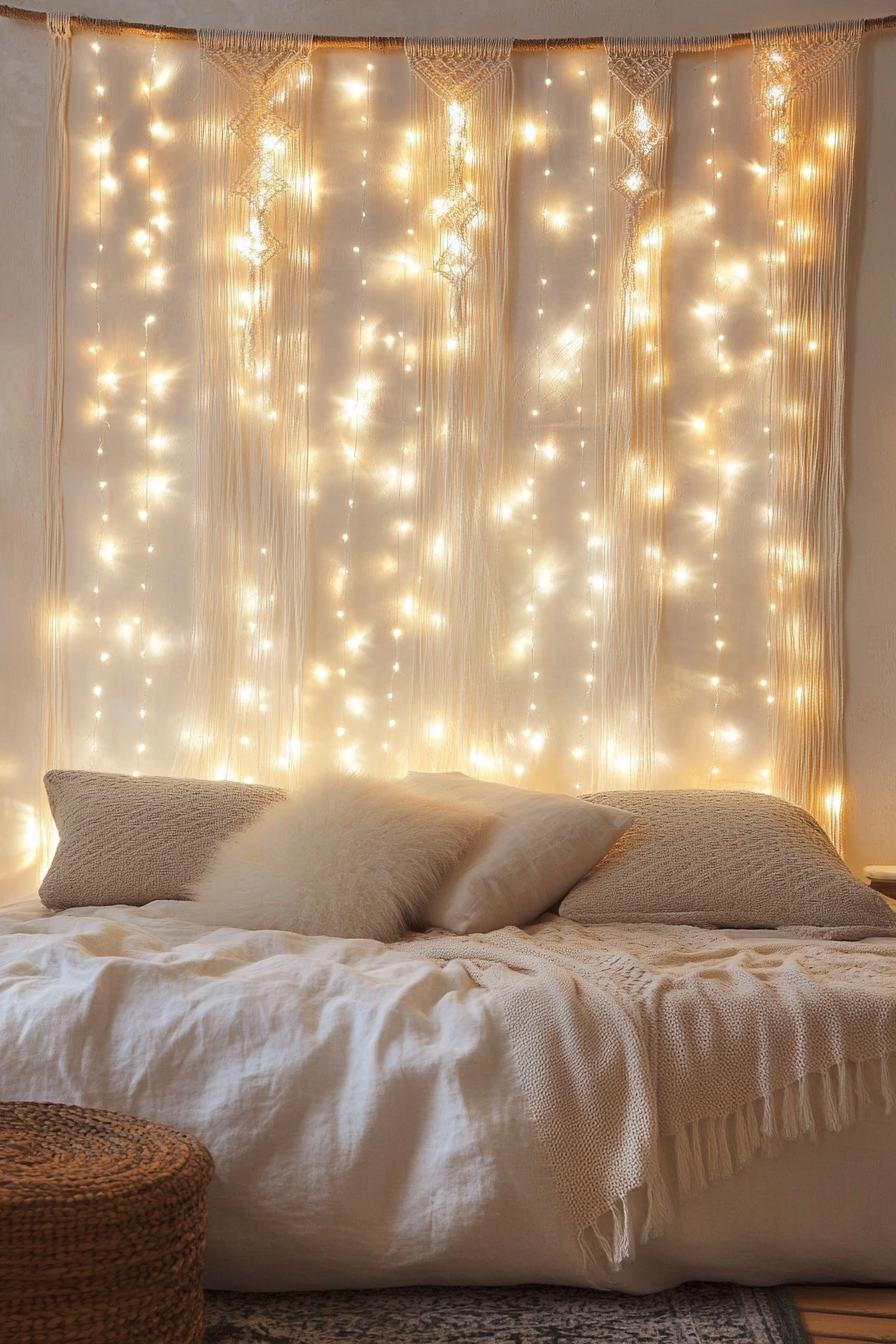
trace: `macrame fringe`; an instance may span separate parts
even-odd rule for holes
[[[504,472],[507,320],[508,203],[513,114],[513,85],[508,41],[408,43],[406,56],[415,75],[415,120],[420,167],[412,182],[421,278],[421,333],[414,574],[418,576],[411,644],[410,767],[425,770],[471,769],[478,774],[500,774],[504,739],[500,693],[500,643],[503,623],[499,571],[500,506]],[[478,221],[468,240],[464,225],[467,213]],[[462,149],[467,142],[473,151],[473,166],[468,169]],[[403,612],[395,612],[397,625],[404,624]]]
[[[53,38],[51,64],[47,143],[44,175],[43,242],[45,368],[41,447],[42,503],[41,599],[40,628],[41,772],[68,764],[68,685],[65,580],[65,541],[62,472],[62,444],[65,379],[65,309],[69,207],[69,153],[68,108],[71,73],[71,20],[67,15],[48,14],[46,24]],[[38,866],[41,874],[48,868],[57,837],[44,788],[40,787]]]
[[[309,480],[308,385],[311,224],[310,39],[292,35],[212,33],[202,35],[200,146],[202,237],[201,261],[197,552],[194,581],[193,644],[177,773],[251,780],[294,788],[301,768],[304,653],[311,575],[307,557]]]
[[[649,787],[654,756],[653,707],[662,594],[663,501],[665,497],[666,454],[662,402],[662,219],[659,207],[665,182],[666,143],[670,120],[672,47],[634,40],[608,43],[610,138],[607,179],[609,184],[605,312],[609,313],[604,370],[605,434],[597,466],[597,501],[603,574],[602,621],[600,630],[598,779],[600,789]]]
[[[773,1156],[782,1153],[785,1143],[809,1137],[816,1141],[820,1133],[837,1133],[853,1125],[874,1102],[882,1101],[889,1116],[896,1108],[896,1055],[860,1061],[839,1061],[824,1073],[805,1076],[770,1094],[745,1104],[727,1116],[700,1120],[670,1137],[654,1178],[645,1188],[629,1192],[602,1215],[598,1223],[580,1232],[578,1240],[586,1272],[594,1278],[609,1265],[618,1266],[633,1256],[639,1245],[663,1233],[681,1203],[745,1168],[756,1155]]]
[[[842,546],[843,542],[846,265],[856,123],[856,72],[862,21],[800,30],[768,30],[754,34],[754,67],[759,103],[766,115],[769,140],[768,184],[769,322],[768,422],[770,427],[768,677],[773,695],[768,719],[773,791],[811,812],[839,849],[843,822]]]

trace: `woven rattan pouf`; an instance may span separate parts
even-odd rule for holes
[[[164,1126],[117,1113],[61,1105],[13,1102],[0,1104],[0,1339],[3,1344],[199,1344],[204,1326],[202,1275],[206,1222],[205,1192],[214,1168],[207,1150],[193,1137]]]

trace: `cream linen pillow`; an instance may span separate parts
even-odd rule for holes
[[[123,904],[137,906],[164,899],[185,899],[184,887],[199,876],[219,843],[229,835],[250,825],[264,809],[287,797],[280,789],[229,782],[58,770],[47,773],[44,783],[60,839],[53,861],[38,891],[44,905],[54,910],[83,906]]]
[[[850,939],[896,931],[896,917],[882,899],[851,874],[812,815],[778,797],[761,793],[682,789],[675,790],[603,792],[591,796],[601,806],[631,808],[637,819],[600,865],[571,890],[559,908],[560,915],[584,924],[627,923],[685,924],[713,928],[784,928],[829,938]]]
[[[491,819],[483,809],[421,796],[399,783],[336,775],[307,784],[298,796],[268,809],[251,827],[225,841],[200,879],[189,887],[192,898],[210,910],[222,924],[251,929],[274,928],[308,935],[397,941],[419,917],[421,911],[482,834]]]
[[[568,891],[577,880],[597,863],[632,822],[633,814],[615,806],[597,806],[572,797],[480,781],[458,772],[442,773],[411,772],[404,781],[410,788],[428,797],[477,806],[497,815],[478,845],[445,881],[424,908],[421,925],[443,928],[461,934],[490,931],[509,925],[525,925],[536,918]]]

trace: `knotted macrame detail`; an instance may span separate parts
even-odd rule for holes
[[[623,255],[623,282],[627,288],[633,284],[637,241],[646,201],[662,192],[662,183],[651,173],[649,162],[659,147],[663,146],[668,130],[672,56],[672,47],[638,47],[609,38],[606,45],[611,84],[617,95],[616,103],[618,108],[620,92],[631,105],[626,115],[617,115],[611,123],[612,134],[628,151],[629,159],[623,170],[612,182],[613,188],[623,196],[627,204],[626,244]]]
[[[57,39],[69,39],[71,35],[71,15],[57,12],[48,12],[46,18],[46,25],[51,36]]]
[[[509,64],[511,42],[463,42],[407,39],[405,46],[409,65],[416,78],[443,102],[445,115],[444,149],[447,172],[446,190],[431,205],[433,215],[440,225],[441,247],[433,262],[433,269],[452,286],[454,320],[460,324],[466,281],[479,258],[471,238],[471,231],[482,215],[482,207],[468,179],[468,165],[471,151],[468,129],[468,106]]]
[[[761,31],[754,34],[754,64],[758,85],[758,102],[768,118],[774,166],[777,173],[786,170],[793,148],[794,137],[800,138],[801,130],[795,119],[796,104],[803,95],[855,52],[861,40],[863,23],[859,21],[817,29]]]
[[[274,201],[290,187],[281,167],[287,143],[298,134],[298,128],[275,109],[282,105],[279,95],[291,84],[310,80],[311,39],[292,40],[258,35],[240,41],[227,34],[202,34],[200,38],[203,59],[222,73],[244,95],[243,107],[229,120],[229,129],[249,155],[241,173],[229,189],[231,194],[244,200],[249,210],[245,226],[237,236],[234,245],[247,262],[249,271],[247,290],[251,300],[242,333],[241,346],[244,367],[251,373],[256,369],[266,302],[265,268],[283,250],[284,244],[271,227],[270,214]]]
[[[862,22],[803,29],[754,33],[755,89],[768,129],[769,347],[768,385],[770,472],[769,525],[769,728],[773,791],[812,812],[839,846],[843,812],[842,547],[846,301],[846,264],[856,119],[856,72]]]

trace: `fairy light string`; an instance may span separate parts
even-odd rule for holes
[[[772,434],[774,369],[773,362],[775,269],[778,243],[776,230],[783,226],[779,223],[781,199],[779,174],[773,170],[779,155],[773,132],[769,139],[767,164],[758,175],[763,186],[762,198],[766,213],[766,256],[764,376],[763,385],[763,433],[767,455],[766,494],[766,547],[765,676],[759,681],[765,700],[765,721],[767,765],[761,773],[770,782],[774,763],[774,712],[775,692],[772,666],[773,660],[772,646],[773,620],[776,609],[773,575],[773,548],[775,481],[775,442]]]
[[[400,347],[399,427],[396,474],[397,478],[396,511],[393,546],[394,566],[394,587],[391,614],[392,661],[387,696],[385,741],[382,748],[391,761],[393,753],[395,731],[398,725],[396,698],[401,669],[401,646],[405,633],[404,624],[407,613],[403,610],[402,595],[404,580],[404,540],[412,525],[403,517],[407,475],[407,459],[411,451],[408,445],[408,380],[413,371],[408,361],[409,279],[411,264],[409,253],[413,230],[411,225],[412,161],[411,149],[415,133],[409,129],[404,135],[405,158],[400,175],[404,184],[403,251],[401,312]],[[390,347],[395,345],[391,334],[385,338]]]
[[[723,641],[721,622],[719,584],[719,554],[723,485],[723,463],[725,436],[724,413],[720,404],[722,371],[726,364],[723,344],[725,340],[720,295],[719,256],[721,245],[718,212],[718,184],[722,177],[719,161],[717,128],[720,100],[718,96],[718,57],[713,52],[713,71],[709,79],[711,93],[709,154],[710,193],[709,232],[711,239],[714,350],[713,355],[713,445],[708,451],[714,462],[714,499],[711,530],[712,639],[714,648],[712,686],[712,717],[709,783],[711,788],[720,770],[717,760],[720,735],[720,693]]]
[[[544,731],[533,731],[533,717],[538,709],[538,684],[540,673],[537,664],[536,639],[539,632],[538,607],[540,591],[549,589],[550,581],[546,572],[539,575],[537,565],[539,486],[538,479],[544,432],[541,425],[545,335],[545,310],[548,282],[545,272],[547,248],[547,224],[551,169],[551,89],[552,83],[550,55],[546,50],[544,68],[544,98],[542,114],[543,156],[543,185],[540,210],[541,216],[538,240],[535,346],[536,379],[531,417],[534,422],[531,441],[530,472],[524,493],[530,510],[526,551],[528,566],[529,592],[526,613],[528,620],[528,682],[525,718],[522,736],[535,759],[546,741]],[[514,773],[517,778],[525,777],[531,767],[518,760],[514,767]]]
[[[606,101],[596,101],[590,68],[586,67],[578,72],[586,81],[590,146],[589,153],[589,203],[585,210],[590,223],[591,246],[585,300],[582,311],[577,420],[579,440],[580,523],[584,550],[584,570],[587,577],[585,619],[588,624],[590,652],[584,677],[584,691],[579,723],[576,728],[577,744],[572,753],[576,764],[574,787],[576,794],[581,793],[583,760],[589,755],[588,789],[594,788],[593,732],[598,641],[598,628],[592,584],[591,565],[599,540],[595,527],[596,484],[593,467],[596,444],[596,427],[592,426],[590,481],[586,464],[587,445],[584,416],[586,351],[589,338],[596,339],[598,325],[592,307],[597,288],[598,260],[598,235],[596,231],[597,191],[597,146],[603,144],[607,117]]]
[[[364,111],[361,117],[364,130],[361,158],[361,197],[356,236],[353,252],[356,263],[358,306],[354,396],[347,402],[353,433],[348,453],[350,460],[349,491],[342,535],[339,605],[335,612],[340,634],[341,665],[337,671],[342,682],[341,719],[336,728],[339,765],[350,770],[359,769],[360,763],[357,758],[360,743],[347,741],[348,724],[364,712],[364,700],[349,672],[350,661],[357,655],[363,641],[360,630],[349,634],[349,587],[355,503],[362,425],[366,421],[373,380],[364,377],[366,337],[368,273],[366,250],[370,135],[372,62],[367,61],[364,84]]]
[[[152,678],[146,666],[147,644],[146,626],[147,594],[154,551],[152,516],[152,494],[159,495],[160,489],[153,490],[151,441],[156,432],[155,407],[152,394],[158,380],[151,371],[156,314],[150,312],[150,287],[161,283],[163,273],[158,261],[154,246],[157,236],[165,226],[166,218],[158,208],[161,201],[161,189],[155,186],[153,168],[153,139],[162,128],[156,121],[154,100],[157,77],[157,39],[152,46],[148,77],[143,87],[146,99],[147,139],[145,158],[145,181],[146,219],[144,231],[142,293],[144,314],[142,324],[143,349],[139,352],[143,368],[141,408],[137,419],[142,422],[143,458],[142,506],[139,513],[144,533],[144,560],[140,590],[137,629],[139,636],[140,707],[138,711],[140,739],[136,746],[138,773],[147,745],[146,723]]]

